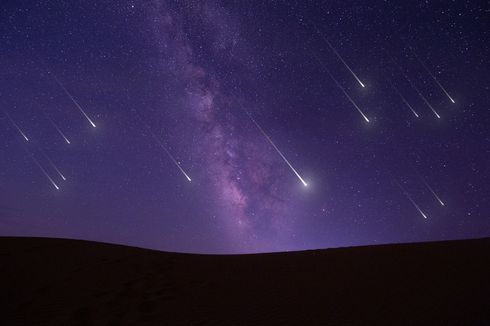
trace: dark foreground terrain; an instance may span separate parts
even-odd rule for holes
[[[231,256],[213,256],[170,253],[84,241],[35,238],[0,238],[0,297],[1,325],[309,325],[490,325],[490,239],[334,249],[287,253]]]

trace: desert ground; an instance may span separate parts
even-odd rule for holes
[[[490,325],[490,238],[469,240],[344,248],[281,253],[242,255],[201,255],[163,252],[117,245],[66,239],[2,237],[0,241],[0,268],[2,325]]]

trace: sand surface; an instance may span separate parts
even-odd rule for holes
[[[347,248],[287,253],[229,256],[196,255],[171,253],[85,241],[37,238],[6,238],[0,238],[0,283],[1,325],[463,325],[490,325],[490,239]]]

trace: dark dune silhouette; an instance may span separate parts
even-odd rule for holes
[[[354,325],[490,325],[490,238],[485,239],[333,249],[285,253],[226,256],[179,254],[84,241],[40,238],[0,238],[0,265],[2,325]]]

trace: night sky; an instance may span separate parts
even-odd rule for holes
[[[490,63],[490,10],[487,1],[178,1],[2,1],[0,21],[0,235],[61,237],[94,240],[165,250],[207,253],[261,252],[481,237],[490,235]]]

